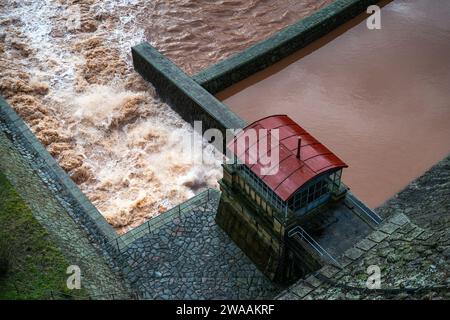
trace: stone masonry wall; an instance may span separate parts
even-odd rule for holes
[[[189,123],[193,124],[194,121],[202,121],[204,131],[210,128],[215,128],[221,130],[225,135],[225,129],[230,128],[242,128],[246,123],[213,96],[194,81],[168,59],[161,54],[153,47],[147,43],[143,43],[132,48],[133,63],[136,71],[140,73],[143,78],[154,85],[160,97],[166,102]]]
[[[30,208],[36,220],[47,229],[52,239],[59,247],[69,263],[80,266],[82,274],[82,285],[87,291],[91,297],[99,299],[124,298],[130,298],[130,290],[118,273],[111,270],[106,254],[102,254],[102,247],[96,244],[95,238],[81,222],[73,218],[81,209],[76,206],[71,206],[67,194],[45,169],[46,165],[44,161],[28,143],[22,135],[28,128],[16,126],[24,123],[18,118],[14,123],[6,122],[10,120],[5,118],[5,105],[0,107],[0,169],[6,176]],[[73,296],[78,295],[75,290]]]

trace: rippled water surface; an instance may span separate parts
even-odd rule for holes
[[[289,115],[349,164],[349,168],[344,172],[344,181],[351,187],[352,191],[372,207],[378,206],[450,152],[450,2],[446,0],[394,0],[382,9],[382,30],[368,30],[364,21],[334,39],[330,37],[314,45],[316,50],[309,48],[297,56],[302,58],[291,63],[282,62],[218,95],[223,98],[232,95],[223,101],[243,118],[250,122],[267,115],[285,113]]]
[[[138,23],[145,26],[145,38],[154,45],[188,73],[194,73],[250,46],[291,24],[307,16],[333,2],[332,0],[194,0],[169,1],[165,0],[148,1],[138,16]]]
[[[187,199],[206,187],[215,187],[222,173],[220,155],[186,153],[185,145],[194,141],[201,144],[201,140],[180,117],[156,97],[150,85],[144,82],[132,69],[130,47],[148,39],[154,45],[165,53],[186,71],[192,73],[250,45],[331,2],[330,0],[272,1],[253,0],[249,1],[225,0],[220,1],[114,0],[101,1],[91,0],[1,0],[0,8],[0,92],[27,123],[40,140],[118,232],[124,232],[148,219]],[[190,142],[182,138],[193,136]]]

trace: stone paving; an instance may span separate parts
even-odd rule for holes
[[[273,285],[254,265],[249,259],[217,225],[214,220],[220,195],[216,194],[209,202],[193,210],[178,217],[151,233],[146,235],[132,243],[127,249],[125,253],[129,267],[129,280],[137,286],[143,298],[150,299],[256,299],[271,298],[282,289]]]
[[[296,300],[301,299],[450,299],[450,188],[450,155],[424,175],[411,183],[408,187],[377,210],[386,220],[379,228],[346,252],[340,259],[342,269],[329,265],[306,278],[302,279],[279,295],[278,299]],[[366,283],[368,277],[367,268],[371,265],[378,265],[381,270],[381,290],[367,290]],[[311,285],[311,278],[315,278],[315,285]]]

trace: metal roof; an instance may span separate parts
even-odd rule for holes
[[[242,132],[235,137],[228,147],[237,158],[244,164],[284,201],[288,200],[297,190],[309,181],[317,176],[326,172],[330,172],[342,168],[349,167],[327,148],[294,121],[286,115],[274,115],[256,121],[244,128]],[[269,169],[264,159],[256,158],[250,156],[256,153],[251,150],[258,150],[266,144],[266,148],[272,152],[275,148],[279,148],[279,160],[278,172],[274,163]],[[257,130],[257,138],[258,143],[251,144],[247,142],[238,149],[237,144],[238,139],[243,135],[250,136],[249,129],[267,129],[267,134],[263,134]],[[279,141],[275,143],[271,143],[271,130],[279,128]],[[301,140],[300,155],[300,159],[296,157],[299,137]],[[264,176],[261,172],[262,167],[266,169]],[[241,138],[239,144],[243,143]]]

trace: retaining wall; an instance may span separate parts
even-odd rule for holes
[[[171,106],[175,111],[181,115],[183,119],[192,124],[195,121],[202,121],[203,131],[213,127],[219,129],[223,132],[228,128],[242,128],[246,123],[218,100],[187,75],[172,62],[148,43],[142,43],[132,48],[132,54],[134,67],[136,71],[140,73],[143,78],[153,84],[161,98]]]
[[[87,234],[100,245],[105,244],[117,237],[117,234],[100,213],[50,154],[31,131],[25,123],[16,113],[3,98],[0,97],[0,128],[14,144],[28,161],[35,171],[40,175],[44,182],[62,205],[66,208],[72,219],[79,223],[80,227],[83,227]]]

